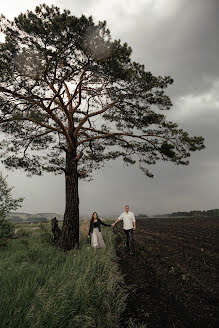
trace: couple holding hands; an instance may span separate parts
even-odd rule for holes
[[[97,213],[95,211],[93,214],[90,221],[90,224],[88,236],[91,237],[91,246],[95,248],[104,248],[105,244],[102,235],[101,229],[101,225],[114,227],[116,223],[122,220],[123,222],[123,227],[126,237],[126,241],[127,251],[131,253],[133,253],[134,249],[133,244],[133,230],[136,230],[136,222],[135,218],[134,213],[129,211],[129,207],[127,204],[125,207],[125,212],[122,213],[116,220],[113,224],[107,224],[100,220]]]

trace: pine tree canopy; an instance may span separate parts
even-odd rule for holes
[[[167,121],[163,111],[169,110],[172,105],[170,98],[165,94],[165,89],[174,82],[170,76],[154,76],[141,65],[131,59],[132,50],[126,43],[122,44],[120,40],[112,40],[106,21],[95,23],[91,17],[75,17],[67,10],[62,11],[54,6],[40,5],[33,11],[28,11],[11,21],[2,16],[0,20],[1,31],[5,36],[5,41],[0,44],[0,128],[3,138],[0,149],[0,154],[6,167],[11,168],[22,168],[29,174],[41,174],[45,171],[59,173],[65,171],[65,153],[76,151],[75,159],[79,161],[78,172],[81,177],[89,177],[93,169],[101,168],[106,161],[120,157],[128,164],[138,163],[141,170],[148,176],[153,176],[147,167],[161,160],[165,160],[180,164],[187,165],[190,152],[203,149],[205,140],[201,137],[190,137],[187,132],[179,128],[175,123]]]

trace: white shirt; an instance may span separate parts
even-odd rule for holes
[[[135,219],[134,213],[129,211],[128,213],[124,212],[119,216],[118,220],[123,220],[123,228],[126,230],[133,229],[133,222],[137,221]]]

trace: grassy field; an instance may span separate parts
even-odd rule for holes
[[[105,249],[92,250],[87,236],[88,222],[82,222],[80,233],[80,250],[74,250],[65,254],[52,245],[52,238],[49,224],[41,224],[16,226],[16,239],[12,239],[7,246],[0,248],[0,282],[1,286],[0,293],[0,328],[19,328],[32,327],[36,328],[47,327],[52,328],[103,327],[119,327],[120,314],[125,310],[126,293],[124,288],[123,279],[118,269],[116,261],[114,236],[110,228],[104,228],[103,234],[106,245]],[[133,321],[130,319],[128,327],[134,327]]]

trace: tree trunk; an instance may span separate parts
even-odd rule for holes
[[[76,153],[74,152],[67,151],[66,154],[65,182],[66,184],[66,205],[61,235],[58,242],[59,247],[65,251],[70,250],[75,248],[75,246],[79,247],[79,206],[78,183],[78,175],[77,166]]]

